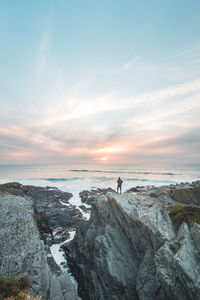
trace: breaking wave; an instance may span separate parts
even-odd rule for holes
[[[153,179],[139,178],[129,178],[125,180],[128,181],[135,181],[150,182],[155,182],[170,183],[177,183],[177,181],[167,180],[157,179]]]
[[[85,178],[79,177],[75,177],[71,178],[33,178],[29,180],[37,180],[35,179],[39,180],[43,180],[52,182],[61,181],[73,181],[78,180],[82,180]]]
[[[101,176],[103,177],[81,177],[63,178],[29,178],[29,180],[39,180],[53,182],[61,182],[76,181],[80,180],[81,181],[85,180],[94,181],[116,181],[116,178],[110,177],[105,177]],[[123,178],[124,182],[128,181],[132,181],[149,182],[154,182],[171,183],[176,183],[176,181],[159,179],[143,178]]]
[[[181,175],[181,174],[169,172],[151,172],[145,171],[147,172],[137,171],[125,171],[105,170],[91,170],[83,169],[81,170],[77,169],[69,170],[69,171],[74,172],[82,172],[97,173],[120,174],[138,174],[143,175],[141,174],[148,175],[165,175],[172,176]]]

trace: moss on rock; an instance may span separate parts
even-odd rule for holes
[[[28,277],[25,275],[23,275],[19,277],[15,277],[8,279],[5,277],[0,277],[0,300],[30,300],[28,299],[35,300],[41,300],[37,297],[38,298],[30,298],[29,294],[28,293],[29,286]]]
[[[177,205],[175,206],[168,206],[167,210],[168,210],[169,215],[172,220],[172,221],[174,224],[176,229],[178,229],[180,225],[184,222],[186,222],[190,228],[194,223],[196,223],[200,224],[200,208],[195,207],[191,206],[187,206]]]

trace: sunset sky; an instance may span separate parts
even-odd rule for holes
[[[200,0],[172,0],[128,0],[36,0],[32,1],[22,0],[0,0],[0,7],[0,146],[0,163],[46,163],[50,162],[77,163],[104,163],[167,162],[200,162]]]

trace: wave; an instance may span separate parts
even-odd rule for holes
[[[122,171],[118,170],[120,171],[110,170],[89,170],[85,169],[81,170],[75,169],[74,170],[70,170],[68,171],[75,172],[84,172],[97,173],[120,174],[138,174],[143,175],[141,174],[148,175],[166,175],[170,176],[183,175],[181,174],[169,172],[150,172],[134,171]]]
[[[128,181],[135,181],[150,182],[155,182],[170,183],[175,183],[173,184],[177,183],[177,181],[167,180],[157,179],[153,179],[139,178],[129,178],[125,180]]]
[[[84,169],[80,170],[76,169],[77,170],[70,170],[68,171],[75,172],[91,172],[91,170]],[[96,172],[97,172],[97,171],[96,170]]]
[[[89,180],[94,181],[92,180],[103,181],[111,181],[115,182],[116,180],[116,178],[108,177],[86,177],[88,178],[80,177],[74,177],[70,178],[30,178],[27,180],[38,180],[54,182],[58,182],[62,181],[63,182],[71,181],[75,181],[82,180],[80,181],[86,180],[84,181]],[[155,182],[172,183],[176,183],[176,181],[168,180],[159,179],[135,178],[124,178],[124,182],[128,181],[132,181],[149,182]]]
[[[112,180],[116,180],[116,178],[106,177],[74,177],[70,178],[27,178],[26,180],[34,181],[36,180],[49,181],[51,182],[64,181],[62,182],[67,181],[71,181],[82,180],[80,181],[87,180],[98,180],[103,181]],[[21,180],[25,180],[23,179],[18,179]]]
[[[61,181],[71,181],[78,180],[82,180],[85,178],[78,177],[74,177],[72,178],[29,178],[29,180],[43,180],[52,182]]]

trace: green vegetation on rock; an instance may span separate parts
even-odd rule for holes
[[[200,208],[195,207],[191,206],[187,206],[177,205],[175,206],[170,206],[167,208],[169,215],[171,218],[174,224],[176,229],[178,229],[180,225],[184,222],[186,222],[190,228],[194,223],[196,223],[200,224]]]
[[[35,300],[39,300],[39,298],[30,298],[29,294],[28,293],[29,284],[28,279],[26,275],[23,275],[19,277],[14,277],[10,279],[8,279],[5,277],[0,277],[0,300],[28,300],[30,299]]]

